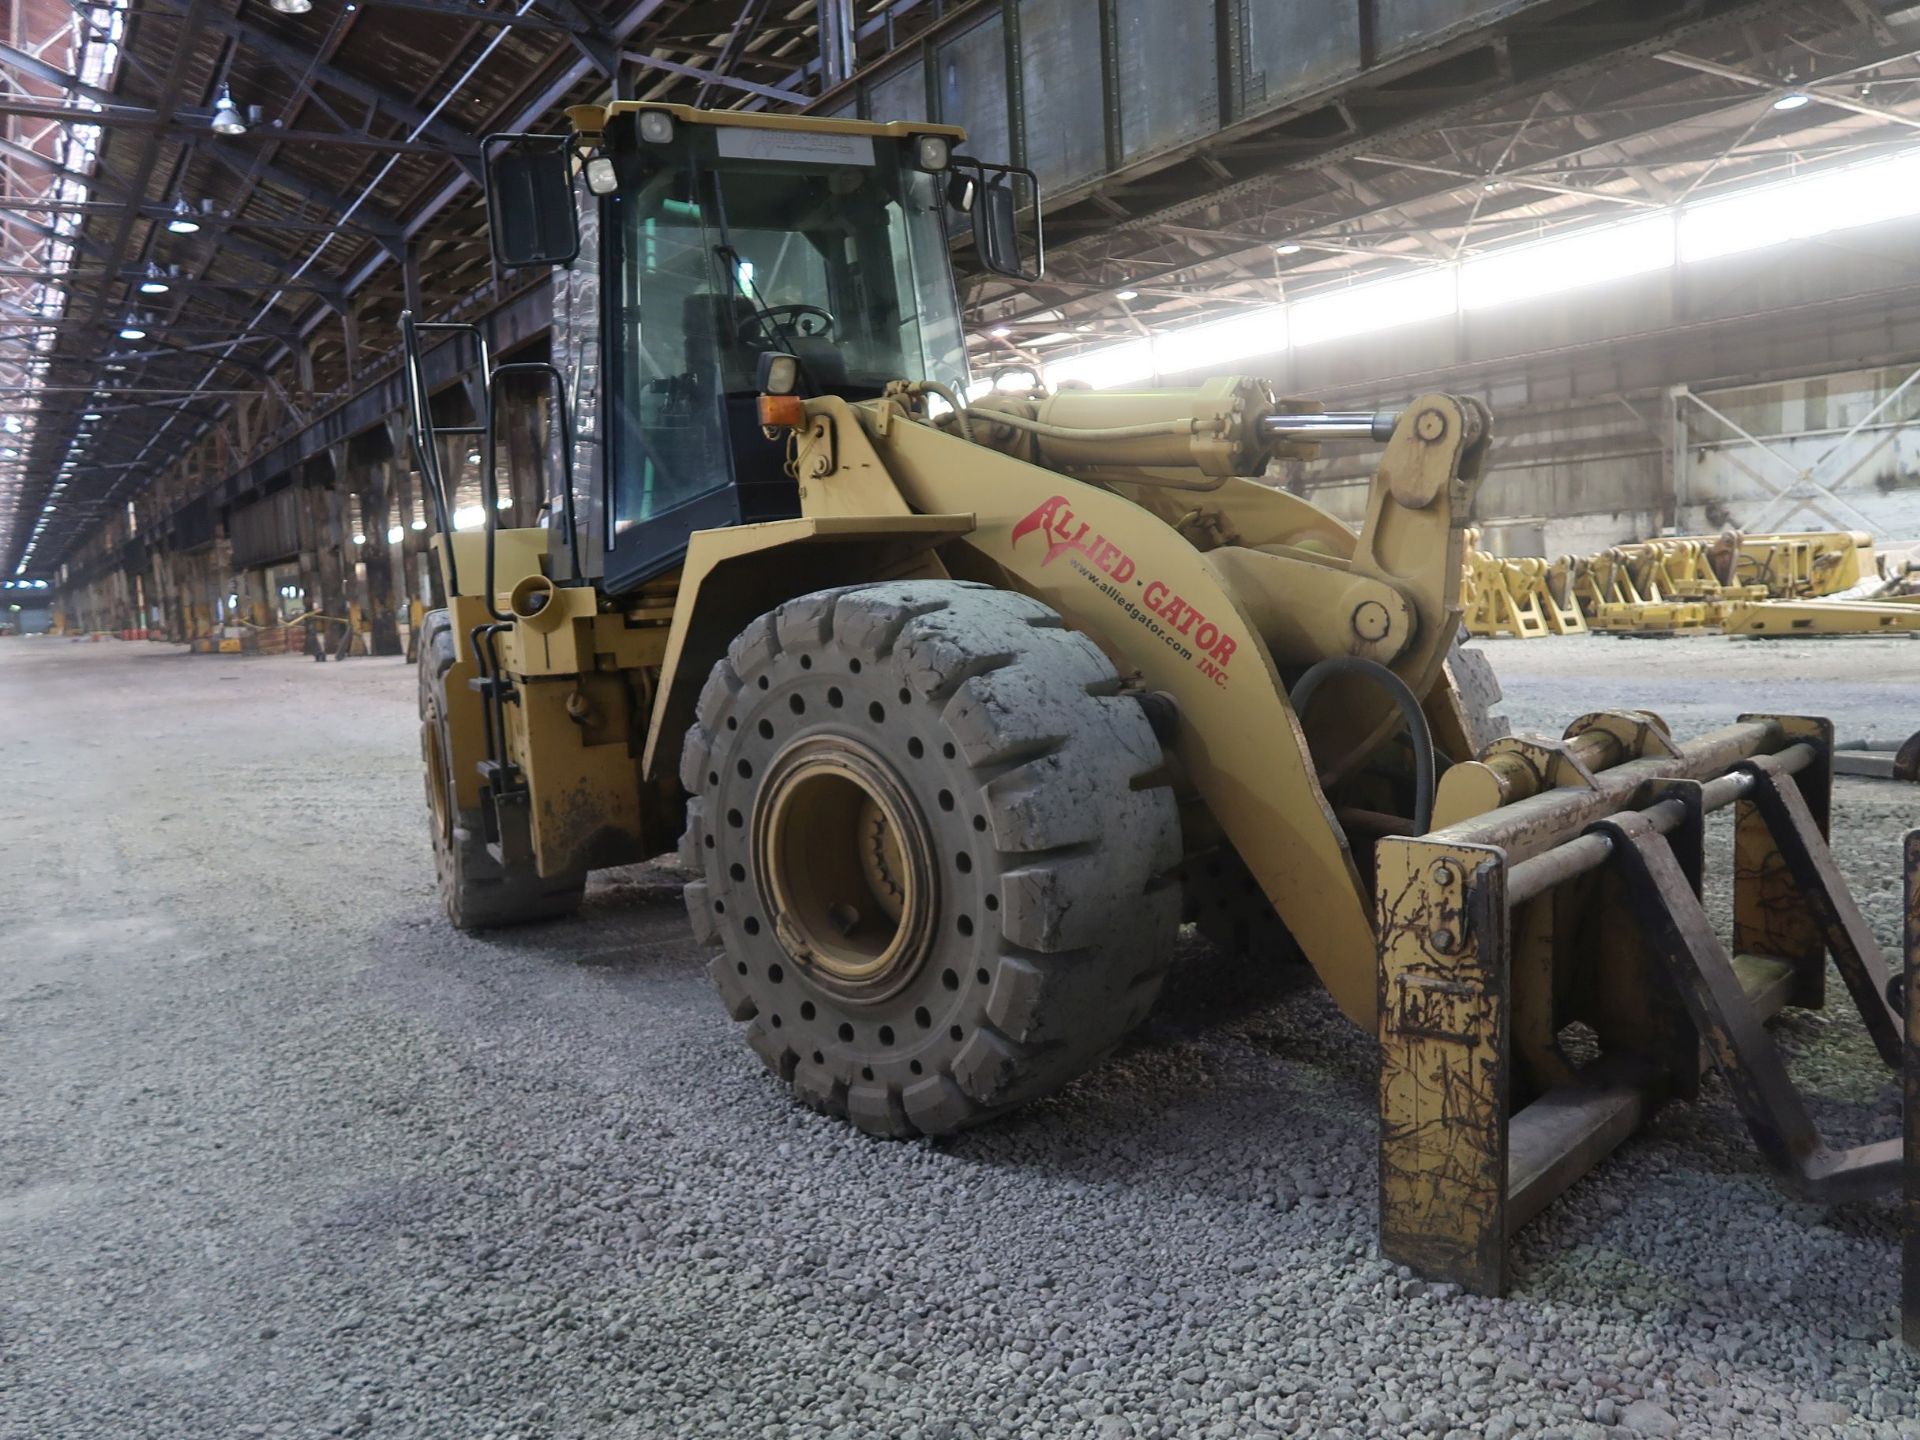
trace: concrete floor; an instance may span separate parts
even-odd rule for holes
[[[579,920],[491,937],[454,936],[437,913],[422,811],[410,674],[396,662],[192,657],[160,645],[0,640],[0,1058],[0,1436],[861,1436],[1378,1434],[1592,1436],[1629,1417],[1686,1434],[1920,1434],[1920,1369],[1897,1348],[1895,1224],[1890,1204],[1826,1213],[1784,1200],[1759,1171],[1722,1093],[1673,1110],[1524,1233],[1509,1301],[1426,1293],[1374,1259],[1371,1052],[1311,985],[1230,965],[1189,941],[1160,1012],[1117,1058],[1057,1099],[946,1146],[871,1143],[795,1108],[759,1069],[711,996],[670,874],[647,866],[597,877]],[[1516,723],[1538,725],[1608,703],[1651,706],[1687,731],[1754,709],[1831,713],[1843,731],[1891,736],[1920,726],[1920,646],[1885,640],[1770,646],[1710,639],[1594,640],[1491,644]],[[1889,1129],[1898,1101],[1838,1011],[1785,1022],[1800,1072],[1838,1133]],[[1898,924],[1897,833],[1920,820],[1910,789],[1841,781],[1841,854],[1884,941]]]

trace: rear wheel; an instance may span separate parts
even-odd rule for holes
[[[807,1103],[879,1135],[945,1134],[1060,1087],[1097,1060],[1143,1018],[1156,997],[1178,927],[1178,892],[1165,873],[1179,859],[1178,818],[1151,726],[1098,649],[1043,605],[1017,594],[953,582],[908,581],[821,592],[792,601],[747,627],[709,677],[683,751],[682,782],[692,794],[681,860],[700,875],[684,892],[695,933],[720,948],[710,970],[724,1001],[765,1063]]]
[[[459,808],[449,762],[453,752],[448,733],[447,679],[456,661],[456,642],[447,610],[431,610],[424,619],[417,664],[421,747],[438,885],[444,907],[452,923],[459,929],[492,928],[563,917],[577,911],[585,888],[585,871],[554,878],[541,878],[532,862],[502,867],[487,851],[482,812]]]

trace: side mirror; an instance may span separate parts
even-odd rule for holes
[[[975,245],[983,267],[997,274],[1024,281],[1038,280],[1044,272],[1044,246],[1037,177],[1030,169],[981,161],[957,155],[951,161],[957,172],[948,189],[949,205],[971,216]],[[1023,235],[1020,219],[1022,209],[1031,210],[1032,235]]]
[[[580,235],[572,182],[572,136],[559,135],[496,134],[482,142],[491,246],[496,263],[503,269],[568,263],[579,255]]]

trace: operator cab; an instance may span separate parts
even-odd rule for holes
[[[693,531],[796,516],[800,503],[783,439],[769,439],[757,415],[761,357],[791,354],[797,363],[799,395],[872,399],[896,379],[929,380],[963,391],[968,379],[965,341],[949,252],[953,216],[970,211],[983,259],[1003,273],[1025,275],[1011,180],[1031,174],[952,155],[961,132],[948,127],[701,112],[677,106],[620,106],[572,114],[583,130],[572,137],[510,137],[489,163],[489,204],[496,255],[503,265],[568,263],[583,244],[576,203],[599,207],[585,231],[586,265],[598,264],[601,374],[600,476],[585,476],[603,558],[600,585],[611,594],[627,591],[680,563]],[[584,186],[569,175],[577,157]]]

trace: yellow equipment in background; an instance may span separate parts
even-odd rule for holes
[[[1817,1147],[1760,1025],[1780,1004],[1817,1005],[1829,949],[1885,1058],[1920,1069],[1884,987],[1886,967],[1825,850],[1831,729],[1816,719],[1761,716],[1689,743],[1644,712],[1588,714],[1559,741],[1501,736],[1484,661],[1459,649],[1470,519],[1493,428],[1477,400],[1427,393],[1397,415],[1335,414],[1242,376],[1184,389],[970,395],[948,247],[954,211],[970,219],[981,264],[1011,279],[1039,271],[1032,175],[955,154],[956,130],[623,102],[573,110],[570,135],[497,137],[488,150],[489,205],[498,264],[555,266],[554,361],[495,366],[476,327],[403,317],[415,457],[434,501],[447,606],[424,617],[419,646],[421,741],[440,894],[456,926],[497,925],[572,913],[590,870],[655,857],[679,838],[688,913],[721,999],[770,1073],[802,1102],[880,1136],[945,1135],[1057,1090],[1109,1052],[1153,1007],[1185,912],[1266,953],[1303,955],[1346,1018],[1381,1040],[1381,1248],[1425,1273],[1499,1292],[1508,1232],[1618,1145],[1665,1099],[1692,1093],[1705,1045],[1733,1078],[1762,1152],[1788,1182],[1814,1191],[1901,1179],[1899,1155],[1835,1159]],[[493,414],[451,436],[434,424],[423,353],[433,340],[469,346],[479,395],[516,376],[548,385],[560,433],[544,528],[498,530]],[[1567,573],[1554,603],[1545,562],[1475,567],[1495,622],[1569,624],[1581,601],[1706,606],[1695,556],[1608,554],[1603,575]],[[1252,478],[1331,439],[1381,446],[1360,527]],[[1734,935],[1720,947],[1700,907],[1702,815],[1735,806]],[[480,447],[479,495],[455,493],[442,462]],[[451,514],[470,503],[487,528],[455,534]]]
[[[1853,634],[1920,633],[1920,612],[1881,592],[1890,586],[1877,575],[1872,537],[1855,532],[1746,536],[1730,532],[1719,537],[1670,537],[1618,545],[1588,557],[1565,556],[1551,563],[1536,557],[1498,557],[1470,550],[1463,580],[1467,627],[1474,635],[1523,638],[1588,632],[1654,634],[1713,629],[1732,635],[1771,637]]]
[[[1728,573],[1733,580],[1763,587],[1766,597],[1776,599],[1809,599],[1830,596],[1858,588],[1877,579],[1873,537],[1861,532],[1811,532],[1780,534],[1734,533],[1705,542],[1731,552],[1732,566]]]
[[[1501,558],[1470,548],[1464,585],[1466,629],[1475,636],[1507,635],[1516,638],[1536,638],[1550,633],[1564,635],[1588,633],[1588,624],[1578,594],[1546,560],[1534,557]],[[1478,531],[1468,531],[1470,547],[1478,539]]]

